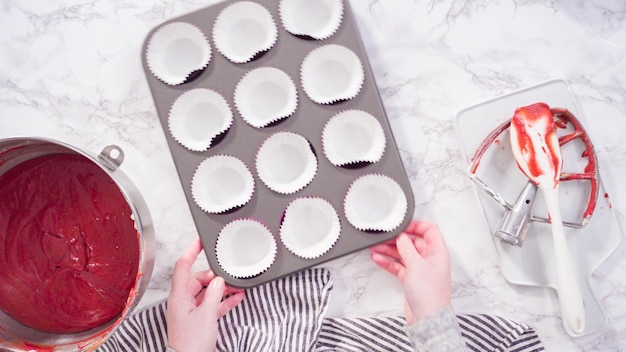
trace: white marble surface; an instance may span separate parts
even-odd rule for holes
[[[350,0],[371,65],[417,200],[415,217],[439,223],[446,237],[452,257],[453,303],[458,313],[475,312],[497,314],[534,325],[549,351],[626,351],[626,240],[593,275],[591,283],[610,320],[604,331],[574,340],[563,333],[555,294],[549,289],[511,285],[502,277],[487,228],[482,220],[471,182],[463,175],[463,160],[452,121],[456,113],[466,106],[553,78],[567,79],[585,114],[600,162],[601,173],[622,230],[626,214],[626,186],[621,182],[626,172],[626,149],[623,134],[626,128],[626,4],[621,0],[504,0],[379,1]],[[157,233],[157,256],[153,277],[142,307],[167,297],[173,264],[196,234],[140,63],[141,44],[150,29],[167,19],[210,5],[217,1],[131,0],[3,0],[0,4],[0,138],[19,135],[52,137],[95,153],[110,143],[120,145],[127,154],[122,169],[137,185],[149,205]],[[345,304],[332,310],[335,315],[381,315],[402,313],[401,287],[388,275],[370,263],[367,250],[329,263],[336,277],[337,299]],[[207,266],[203,260],[196,267]]]

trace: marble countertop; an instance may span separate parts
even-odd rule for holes
[[[610,321],[601,332],[573,339],[563,332],[556,294],[552,289],[512,285],[503,278],[489,231],[481,215],[472,183],[464,174],[465,163],[453,123],[454,116],[466,106],[554,78],[566,79],[588,122],[587,128],[598,155],[603,183],[611,197],[612,208],[622,229],[626,214],[626,187],[621,180],[626,173],[626,148],[623,135],[626,127],[626,6],[622,0],[590,1],[544,0],[462,1],[399,1],[350,0],[391,126],[415,194],[415,217],[440,224],[452,254],[453,304],[458,313],[492,313],[535,326],[548,350],[626,351],[626,240],[622,243],[592,275],[589,282]],[[217,1],[181,0],[136,1],[70,0],[45,2],[4,0],[0,9],[0,138],[26,135],[52,137],[96,154],[109,143],[119,145],[127,154],[122,169],[139,188],[150,208],[157,235],[157,254],[153,276],[140,306],[145,306],[167,298],[174,263],[197,234],[156,113],[140,60],[141,46],[149,30],[163,21],[212,4]],[[327,263],[335,275],[336,295],[343,305],[333,308],[332,314],[355,316],[402,314],[402,290],[395,280],[370,262],[367,250]],[[200,259],[196,268],[206,267],[206,261]]]

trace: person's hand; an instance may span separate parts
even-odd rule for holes
[[[171,291],[167,301],[166,320],[167,324],[168,346],[179,352],[214,351],[217,342],[218,320],[243,299],[244,291],[226,286],[224,280],[209,270],[193,273],[189,271],[203,247],[199,239],[191,245],[177,262],[174,269]],[[225,300],[224,295],[230,295]]]
[[[451,280],[449,256],[444,240],[437,226],[428,222],[413,221],[396,239],[371,247],[371,259],[379,266],[398,278],[403,287],[405,295],[405,312],[407,324],[411,324],[437,312],[451,304]]]

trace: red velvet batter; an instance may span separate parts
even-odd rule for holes
[[[549,106],[544,103],[537,103],[523,107],[517,108],[511,122],[511,128],[517,130],[517,141],[518,145],[514,147],[525,155],[524,160],[525,165],[530,175],[528,175],[535,183],[539,177],[544,176],[552,177],[554,188],[559,183],[562,163],[560,147],[556,138],[556,128],[552,112]],[[536,150],[538,146],[534,144],[532,139],[529,134],[537,132],[543,139],[540,145],[544,145],[549,149]],[[541,155],[545,155],[550,165],[542,165],[538,160],[537,155],[538,151]],[[526,128],[528,124],[534,125],[529,132]],[[540,157],[539,160],[547,160]]]
[[[580,123],[571,112],[563,108],[552,108],[551,111],[555,118],[555,125],[559,128],[566,129],[569,122],[574,127],[574,131],[559,138],[559,144],[562,146],[576,139],[581,139],[586,148],[580,157],[586,157],[588,160],[583,173],[566,173],[562,172],[560,176],[560,181],[579,180],[589,180],[591,186],[590,197],[583,215],[583,219],[590,219],[593,213],[597,203],[597,197],[599,185],[597,171],[597,163],[592,144],[588,136],[584,131]],[[512,118],[493,130],[479,145],[471,159],[470,170],[471,174],[476,174],[477,169],[480,165],[481,160],[484,154],[492,144],[499,144],[498,137],[511,126]]]
[[[0,309],[25,325],[44,331],[63,333],[84,331],[101,325],[119,315],[125,306],[129,293],[136,283],[139,258],[139,238],[132,219],[132,211],[117,186],[109,176],[92,161],[79,155],[67,154],[57,154],[34,158],[11,169],[0,177]]]

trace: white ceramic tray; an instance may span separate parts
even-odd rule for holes
[[[538,222],[532,222],[522,247],[511,245],[493,236],[505,212],[505,208],[476,186],[475,190],[497,252],[502,272],[506,280],[514,284],[553,288],[558,294],[550,224]],[[469,165],[470,159],[479,145],[489,133],[512,116],[516,108],[543,101],[554,108],[567,108],[585,128],[586,122],[578,105],[566,82],[562,80],[552,80],[469,107],[459,112],[455,118],[455,126],[465,159]],[[589,283],[589,279],[594,270],[617,248],[621,239],[620,231],[610,204],[609,195],[600,181],[596,208],[589,224],[581,229],[566,226],[565,231],[572,255],[576,262],[585,308],[586,328],[582,335],[587,335],[602,329],[606,322],[606,316]],[[517,167],[512,156],[508,129],[498,139],[484,156],[476,172],[477,176],[492,188],[500,193],[508,204],[512,204],[528,181]],[[579,221],[587,203],[590,183],[579,181],[561,182],[559,194],[564,221]],[[564,172],[580,172],[586,162],[586,158],[582,157],[582,143],[563,146]],[[547,217],[543,199],[539,191],[533,207],[533,215]],[[564,324],[565,331],[571,336],[575,336]]]

